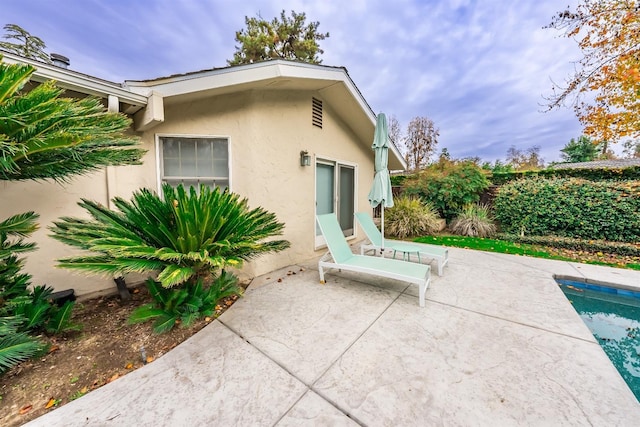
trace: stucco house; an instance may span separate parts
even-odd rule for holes
[[[77,295],[116,290],[112,279],[80,275],[55,267],[56,259],[69,255],[73,250],[49,237],[47,227],[60,216],[84,216],[84,211],[76,205],[80,198],[88,198],[107,205],[114,196],[128,197],[141,186],[158,190],[162,182],[193,184],[204,183],[226,187],[248,199],[250,206],[261,206],[275,213],[286,225],[284,237],[291,242],[291,248],[281,253],[265,256],[244,266],[242,275],[254,276],[315,257],[325,250],[314,220],[315,213],[337,212],[346,237],[355,241],[363,236],[354,226],[353,213],[360,210],[371,210],[367,198],[374,172],[372,144],[376,116],[344,68],[277,60],[240,66],[207,70],[144,81],[109,82],[59,66],[41,63],[3,52],[5,62],[25,62],[37,67],[32,81],[56,80],[69,96],[98,96],[109,110],[122,112],[134,118],[132,132],[139,136],[147,152],[142,166],[110,167],[62,186],[51,182],[0,182],[0,218],[30,210],[40,213],[41,229],[33,236],[40,249],[27,256],[26,270],[34,276],[34,283],[45,283],[57,289],[75,288]],[[391,147],[388,167],[393,170],[405,169],[406,165],[398,149]]]

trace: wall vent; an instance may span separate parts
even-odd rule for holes
[[[318,99],[312,97],[312,125],[318,127],[322,129],[323,113],[323,108],[322,101]]]

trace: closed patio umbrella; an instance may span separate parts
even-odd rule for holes
[[[390,141],[388,133],[387,120],[384,112],[377,115],[377,120],[372,147],[375,153],[375,174],[372,186],[368,196],[368,199],[372,207],[376,207],[381,204],[381,228],[382,238],[381,247],[384,251],[384,208],[394,207],[391,185],[388,169],[388,149]]]

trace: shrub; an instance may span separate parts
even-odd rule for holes
[[[519,243],[538,245],[562,249],[578,250],[590,252],[600,252],[625,256],[640,256],[640,246],[628,243],[599,240],[591,240],[562,237],[548,236],[522,236],[513,234],[500,233],[496,237],[502,240]]]
[[[634,242],[640,240],[640,218],[637,214],[640,210],[640,181],[628,181],[622,182],[606,181],[596,182],[573,178],[559,179],[529,179],[510,182],[499,189],[494,202],[494,212],[503,232],[514,234],[543,236],[548,235],[586,239],[597,239],[627,242]]]
[[[29,359],[43,352],[48,347],[36,339],[23,332],[19,332],[20,326],[24,323],[24,319],[17,316],[5,316],[0,318],[0,374],[4,373],[11,368],[21,362]]]
[[[402,196],[395,199],[393,207],[385,211],[385,233],[399,238],[406,238],[412,236],[419,236],[427,234],[431,234],[437,230],[439,218],[437,212],[432,205],[422,203],[418,198],[409,196]]]
[[[119,276],[129,273],[159,273],[156,280],[164,288],[176,287],[176,292],[159,291],[147,282],[156,303],[152,310],[147,311],[147,318],[174,319],[171,328],[178,318],[185,319],[208,314],[211,303],[202,303],[221,292],[224,297],[228,290],[239,293],[235,276],[219,273],[227,267],[238,267],[245,261],[265,253],[281,251],[289,247],[289,241],[269,239],[282,233],[284,224],[277,221],[275,215],[261,208],[249,209],[247,200],[229,192],[203,186],[186,190],[181,185],[176,188],[164,183],[162,198],[146,189],[135,192],[130,202],[117,198],[113,201],[118,211],[113,211],[95,202],[84,200],[78,204],[88,210],[92,220],[63,218],[52,226],[53,237],[70,245],[94,253],[59,260],[59,266],[86,272]],[[154,328],[159,331],[169,330],[160,324],[158,319]],[[138,321],[144,316],[138,312],[133,320]]]
[[[0,223],[0,374],[14,365],[35,355],[46,347],[36,338],[27,334],[44,331],[54,333],[77,328],[70,320],[74,303],[70,301],[60,308],[50,301],[52,288],[45,286],[30,287],[31,276],[22,271],[24,260],[17,255],[35,250],[35,243],[25,242],[24,238],[30,236],[37,228],[37,216],[33,211],[9,217]]]
[[[490,215],[488,206],[479,204],[467,205],[463,210],[451,223],[449,227],[454,234],[476,237],[488,237],[492,235],[496,232],[496,227]]]
[[[134,323],[144,322],[152,319],[156,319],[153,325],[154,332],[161,333],[168,331],[179,321],[182,327],[187,327],[199,318],[213,315],[218,301],[229,296],[240,294],[242,290],[238,286],[237,277],[232,274],[222,271],[220,275],[216,276],[208,287],[204,287],[201,279],[194,283],[185,283],[182,287],[172,288],[165,288],[158,282],[150,278],[146,284],[155,302],[137,308],[130,317],[129,322]]]
[[[442,158],[439,162],[428,167],[415,176],[406,179],[403,185],[405,192],[410,195],[417,195],[425,202],[432,204],[437,210],[441,216],[449,220],[455,217],[466,205],[479,202],[480,194],[490,185],[485,173],[475,162],[467,160],[453,161]]]

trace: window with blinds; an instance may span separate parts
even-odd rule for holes
[[[198,188],[201,184],[229,188],[229,141],[225,138],[197,137],[159,137],[160,162],[161,166],[160,177],[161,181],[175,186],[182,184],[186,187],[193,186]]]

